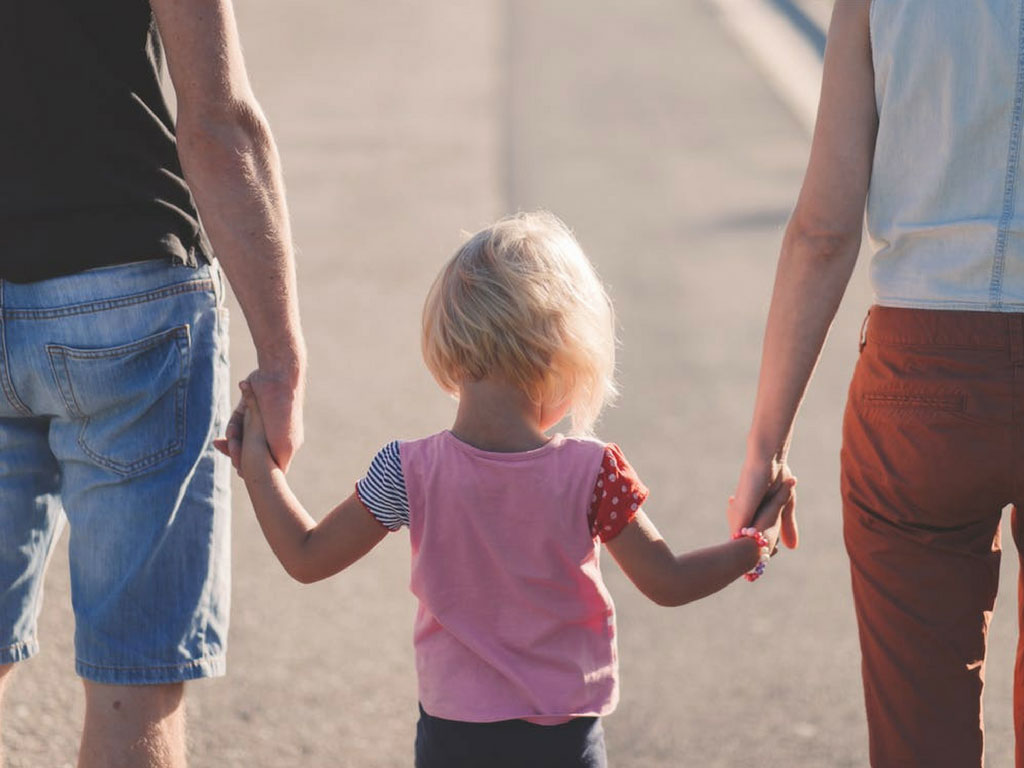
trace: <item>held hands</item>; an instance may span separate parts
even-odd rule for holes
[[[261,409],[260,416],[265,432],[265,442],[276,464],[286,472],[295,453],[303,443],[303,385],[300,377],[298,385],[293,384],[288,376],[280,376],[257,369],[243,382],[249,386],[253,399],[258,399]],[[236,470],[242,471],[241,459],[247,407],[244,396],[229,419],[224,438],[215,439],[214,445],[220,452],[230,457]]]
[[[278,466],[270,451],[263,414],[253,388],[248,379],[238,383],[242,393],[242,399],[236,413],[242,413],[242,423],[240,431],[240,446],[238,454],[238,464],[239,474],[243,477],[254,477],[259,473]]]
[[[784,466],[772,492],[766,493],[756,511],[751,524],[763,534],[768,541],[769,549],[773,555],[776,551],[780,536],[785,544],[786,528],[786,520],[794,520],[796,497],[795,487],[797,481],[788,468]],[[735,501],[732,497],[730,501],[730,509]]]
[[[795,479],[787,464],[775,461],[758,462],[748,460],[741,471],[739,482],[734,496],[730,498],[727,513],[730,530],[733,534],[743,527],[751,525],[764,531],[758,521],[768,508],[772,508],[772,501],[789,478],[795,483]],[[796,494],[790,487],[789,498],[781,507],[780,515],[775,522],[777,526],[776,538],[791,550],[798,546],[799,537],[795,511],[796,507]]]

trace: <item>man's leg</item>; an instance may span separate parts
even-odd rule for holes
[[[88,768],[111,767],[179,768],[185,764],[183,682],[224,674],[229,601],[229,462],[212,448],[211,437],[222,433],[229,409],[225,353],[226,333],[211,271],[182,269],[147,263],[68,277],[61,281],[63,302],[92,302],[99,310],[53,321],[38,355],[36,369],[57,371],[58,397],[48,442],[62,469],[61,499],[70,525],[69,562],[75,619],[75,669],[85,682],[86,716],[79,764]],[[132,301],[111,309],[106,302],[131,295]],[[54,297],[39,295],[36,302],[52,301]]]
[[[59,470],[47,444],[48,418],[2,417],[0,421],[0,713],[2,709],[3,692],[17,662],[30,658],[40,649],[36,633],[36,620],[41,606],[43,580],[47,562],[64,523],[57,494],[59,487]],[[2,740],[3,724],[0,717],[0,768],[4,765]]]
[[[4,664],[0,666],[0,768],[3,768],[4,762],[4,751],[2,735],[3,731],[2,725],[3,699],[6,683],[9,678],[14,666],[13,664]]]
[[[84,680],[86,699],[86,713],[78,768],[184,768],[186,762],[183,683],[139,686],[108,685]]]

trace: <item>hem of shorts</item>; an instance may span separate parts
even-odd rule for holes
[[[26,660],[37,654],[39,650],[39,644],[35,639],[30,641],[18,642],[0,649],[0,665],[4,665],[11,664]]]
[[[195,679],[219,677],[226,675],[226,655],[221,654],[174,665],[134,666],[121,666],[93,664],[76,658],[75,667],[76,674],[83,679],[105,684],[120,685],[152,685],[184,682]]]
[[[966,301],[899,299],[875,297],[874,305],[888,308],[963,311],[1014,313],[1024,312],[1024,302],[1003,302],[996,304],[985,301],[972,302]]]

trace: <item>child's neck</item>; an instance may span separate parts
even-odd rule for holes
[[[536,449],[546,444],[550,439],[541,427],[541,408],[526,397],[519,389],[500,380],[488,378],[478,381],[466,382],[460,387],[458,412],[451,431],[455,437],[479,449],[496,452],[521,452]]]

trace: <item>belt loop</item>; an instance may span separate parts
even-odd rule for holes
[[[862,323],[859,336],[859,352],[863,352],[867,342],[867,332],[868,324],[871,312],[871,309],[869,308]]]
[[[215,298],[218,306],[222,306],[225,301],[226,292],[225,287],[225,277],[218,261],[213,258],[209,264],[210,271],[213,273]]]
[[[1008,316],[1010,343],[1010,361],[1013,363],[1019,363],[1024,361],[1024,314],[1014,313]]]

